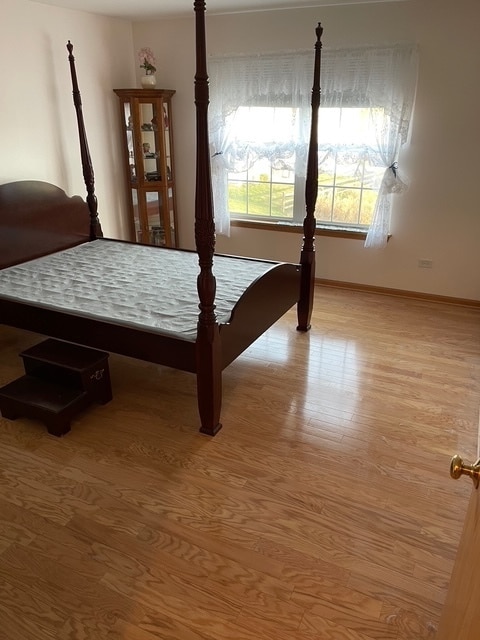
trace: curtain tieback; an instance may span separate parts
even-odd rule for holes
[[[391,169],[392,172],[395,178],[397,178],[398,164],[398,162],[394,162],[387,168]]]

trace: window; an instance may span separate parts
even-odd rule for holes
[[[293,142],[297,136],[298,109],[269,107],[240,107],[233,117],[234,122],[230,123],[234,148],[239,152],[231,164],[228,174],[228,195],[229,211],[233,217],[267,220],[278,220],[291,221],[298,218],[294,213],[294,204],[301,194],[295,193],[295,183],[296,153]]]
[[[320,223],[364,229],[372,223],[376,202],[385,168],[378,150],[376,134],[384,117],[384,109],[373,109],[361,107],[352,107],[330,108],[326,107],[320,109],[319,122],[319,187],[316,210],[316,218]]]
[[[306,166],[310,133],[311,91],[313,52],[286,53],[211,59],[209,64],[210,76],[210,101],[209,122],[212,151],[212,177],[217,233],[228,233],[230,216],[243,219],[301,223],[305,215],[304,195]],[[416,51],[411,44],[324,51],[322,57],[321,81],[322,95],[319,117],[319,189],[315,216],[319,223],[335,227],[368,229],[366,246],[382,246],[388,238],[392,195],[406,188],[397,170],[400,148],[407,141],[415,91]]]
[[[243,150],[237,162],[232,162],[228,175],[228,206],[232,218],[280,222],[302,223],[305,215],[304,182],[295,178],[298,172],[297,155],[293,142],[297,137],[299,109],[270,107],[241,107],[235,112],[234,121],[230,123],[234,148]],[[375,129],[375,111],[363,108],[322,108],[319,117],[319,188],[315,215],[318,223],[345,228],[367,228],[372,222],[375,205],[384,170],[381,159],[376,152]]]

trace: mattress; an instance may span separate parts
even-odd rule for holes
[[[36,306],[163,334],[195,341],[198,312],[197,278],[199,270],[197,253],[106,240],[96,240],[0,271],[0,298],[31,303]],[[225,323],[229,321],[234,305],[251,283],[279,263],[224,256],[215,256],[213,269],[217,284],[215,304],[218,323]]]

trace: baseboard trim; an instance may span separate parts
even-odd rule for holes
[[[432,302],[462,306],[478,309],[480,309],[480,300],[466,299],[412,291],[361,284],[320,278],[316,278],[315,283],[321,286],[346,289],[357,291],[400,297],[422,300]]]

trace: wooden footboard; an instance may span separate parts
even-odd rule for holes
[[[301,271],[299,266],[291,264],[281,264],[276,266],[254,282],[244,293],[235,306],[228,323],[219,325],[217,323],[203,324],[199,322],[196,347],[197,359],[197,387],[198,405],[201,422],[201,432],[213,436],[222,428],[220,420],[222,397],[222,370],[232,362],[293,306],[299,301]]]
[[[301,271],[299,266],[291,264],[280,264],[273,268],[251,285],[242,296],[235,306],[228,324],[220,325],[220,334],[222,345],[222,368],[226,367],[299,301]]]

